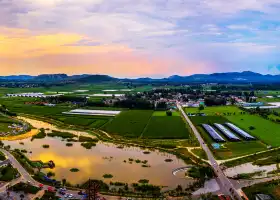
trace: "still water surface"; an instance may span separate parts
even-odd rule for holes
[[[106,182],[115,181],[130,183],[134,183],[141,179],[148,179],[152,184],[171,187],[174,188],[179,184],[185,186],[193,182],[193,180],[172,175],[174,169],[186,166],[184,162],[173,155],[156,151],[154,151],[149,154],[144,154],[144,150],[137,147],[124,147],[123,149],[117,148],[116,144],[99,142],[96,147],[89,150],[84,148],[79,142],[73,142],[73,147],[67,147],[66,142],[59,138],[47,137],[43,139],[35,139],[32,142],[30,138],[18,141],[2,141],[7,145],[11,145],[12,148],[25,149],[29,152],[29,150],[33,152],[26,155],[32,160],[41,160],[45,162],[52,160],[55,162],[56,167],[52,170],[55,174],[55,179],[60,180],[65,179],[72,184],[80,184],[91,178],[103,180]],[[36,120],[33,120],[32,126],[38,128],[48,128],[51,130],[65,131],[47,123]],[[142,161],[146,159],[151,167],[142,167],[140,162],[138,165],[134,160],[131,165],[128,160],[129,158],[138,159]],[[113,174],[113,179],[104,179],[103,174]],[[70,172],[70,168],[78,168],[80,172]],[[44,144],[48,144],[51,148],[45,149],[41,146]],[[174,162],[165,162],[166,158],[171,158]],[[44,172],[52,171],[49,169],[45,169]],[[19,144],[22,141],[24,145]],[[32,121],[28,120],[29,124]]]

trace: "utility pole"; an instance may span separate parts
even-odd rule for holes
[[[90,179],[89,178],[88,185],[88,186],[86,190],[87,198],[87,200],[97,200],[97,194],[99,190],[100,186],[97,182]]]

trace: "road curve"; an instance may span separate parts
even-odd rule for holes
[[[194,134],[198,140],[201,146],[207,155],[208,158],[211,166],[213,169],[217,177],[218,182],[222,192],[223,192],[227,195],[229,195],[234,199],[243,200],[241,195],[230,181],[225,175],[221,169],[219,165],[215,159],[211,151],[205,143],[203,139],[198,131],[189,118],[183,110],[180,104],[177,101],[177,106],[179,110],[191,128]]]
[[[33,179],[31,175],[27,172],[15,158],[11,153],[1,148],[0,147],[0,151],[5,154],[5,156],[9,159],[12,166],[18,170],[18,171],[21,175],[21,177],[10,182],[11,183],[6,184],[0,188],[0,193],[5,191],[7,185],[12,186],[20,182],[28,182],[28,181],[33,185],[38,187],[41,183],[40,183]],[[68,190],[67,189],[67,193],[70,193],[75,195],[75,197],[80,198],[82,197],[78,196],[78,191]],[[45,190],[47,190],[49,186],[48,185],[44,185],[43,188]]]

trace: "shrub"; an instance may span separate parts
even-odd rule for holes
[[[55,173],[50,171],[47,173],[47,177],[51,177],[55,176]]]
[[[70,133],[66,132],[52,131],[52,133],[49,133],[48,136],[51,137],[60,137],[65,139],[70,138],[72,138],[77,137],[75,135]]]
[[[168,116],[172,116],[172,111],[168,110],[167,112],[166,110],[166,115]]]
[[[105,174],[104,173],[103,178],[107,178],[105,179],[109,178],[113,178],[113,175],[111,174]]]
[[[77,168],[71,168],[70,171],[72,172],[76,172],[81,171]]]
[[[46,137],[46,134],[44,129],[42,128],[41,128],[38,134],[37,134],[33,136],[32,137],[31,141],[35,139],[42,139]]]
[[[250,126],[249,129],[250,130],[255,130],[255,127],[254,126]]]
[[[10,190],[17,191],[23,191],[24,193],[35,194],[40,190],[39,188],[25,183],[21,182],[19,183],[18,183],[10,188],[12,189]]]
[[[96,143],[92,142],[84,142],[86,143],[81,143],[81,147],[82,146],[87,149],[91,149],[92,147],[96,146]]]
[[[149,180],[145,179],[141,179],[137,182],[143,184],[148,184],[149,182]]]
[[[165,159],[165,162],[172,162],[174,160],[170,159]]]
[[[100,141],[96,138],[93,138],[84,136],[80,136],[78,141],[81,142],[97,142]]]

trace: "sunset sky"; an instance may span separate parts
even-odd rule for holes
[[[248,70],[268,74],[280,74],[280,0],[137,0],[0,0],[0,75],[21,74],[63,73],[72,74],[106,74],[118,77],[164,77],[175,74],[186,75],[197,73],[205,73]]]

